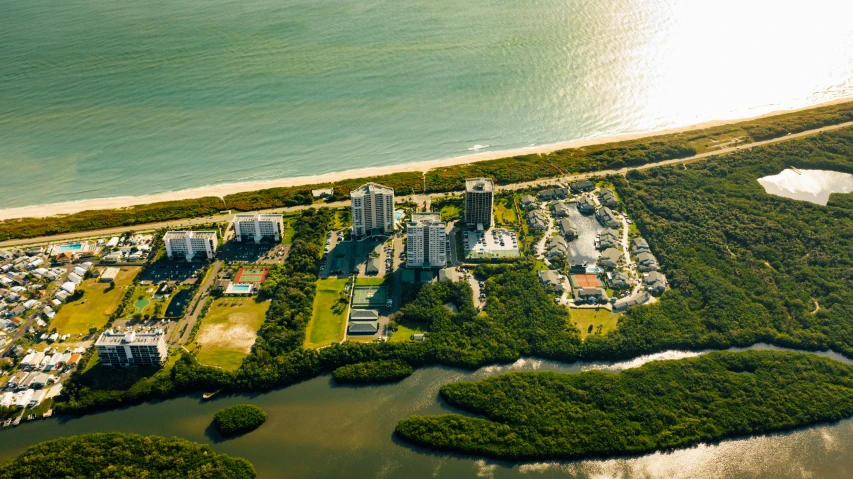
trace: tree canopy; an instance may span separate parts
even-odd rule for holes
[[[399,422],[396,431],[402,438],[424,446],[513,460],[564,458],[642,453],[720,439],[724,437],[787,429],[819,421],[834,420],[853,415],[853,366],[809,354],[772,351],[749,351],[740,353],[716,352],[693,358],[653,362],[615,374],[599,371],[590,371],[577,374],[542,373],[510,373],[478,381],[448,384],[441,388],[441,396],[452,405],[487,418],[483,419],[459,414],[410,417]]]
[[[0,466],[0,479],[16,479],[20,478],[37,479],[70,478],[134,479],[138,478],[189,479],[219,479],[252,478],[256,476],[255,469],[247,460],[216,453],[208,446],[177,438],[116,433],[96,433],[54,439],[31,446],[14,459]]]

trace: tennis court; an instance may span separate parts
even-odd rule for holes
[[[262,283],[266,278],[269,270],[265,268],[248,268],[242,267],[237,273],[233,282],[240,283]]]
[[[588,288],[586,287],[595,288],[602,287],[602,282],[598,279],[597,275],[591,274],[575,274],[570,276],[570,282],[573,288]]]
[[[352,308],[379,307],[385,307],[387,304],[388,292],[387,294],[388,286],[355,286],[353,293]]]

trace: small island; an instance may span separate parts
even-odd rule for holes
[[[257,406],[248,404],[229,407],[218,411],[214,416],[214,425],[219,433],[226,437],[231,437],[244,434],[253,431],[266,421],[267,415],[265,411]]]
[[[336,382],[358,384],[391,382],[398,381],[410,376],[414,370],[411,365],[404,361],[396,360],[381,360],[379,361],[358,363],[342,366],[334,370],[334,378]]]
[[[615,374],[599,371],[590,371],[577,374],[539,373],[510,373],[478,381],[448,384],[441,388],[441,396],[454,406],[487,417],[483,419],[455,414],[410,417],[398,423],[395,431],[400,437],[422,446],[511,460],[570,459],[644,453],[681,447],[736,436],[760,434],[853,416],[853,366],[809,354],[772,351],[749,351],[740,353],[717,352],[690,359],[653,362]]]
[[[216,453],[208,446],[177,438],[116,433],[95,433],[49,440],[29,447],[13,460],[0,466],[0,479],[11,478],[47,479],[60,477],[147,478],[176,478],[201,477],[215,479],[256,478],[255,468],[247,460]]]

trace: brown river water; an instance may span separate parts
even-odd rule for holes
[[[432,478],[436,477],[537,478],[845,478],[853,476],[853,419],[795,430],[790,432],[735,439],[664,453],[600,460],[513,463],[432,451],[412,446],[395,438],[393,432],[398,419],[417,414],[438,414],[454,410],[437,397],[440,386],[452,381],[475,380],[503,372],[545,370],[572,373],[596,368],[615,372],[653,360],[676,359],[700,353],[670,351],[628,361],[568,364],[524,358],[511,365],[489,366],[473,372],[441,367],[422,368],[401,383],[379,386],[357,387],[337,387],[327,375],[269,393],[221,397],[204,403],[198,394],[71,419],[55,419],[36,421],[0,432],[0,461],[6,461],[37,442],[82,433],[114,431],[182,437],[196,442],[209,443],[217,451],[246,458],[255,465],[259,478]],[[209,427],[215,412],[223,407],[249,402],[261,406],[270,414],[267,422],[254,432],[225,442]],[[817,353],[850,364],[849,360],[833,353]],[[751,349],[771,349],[762,344]]]

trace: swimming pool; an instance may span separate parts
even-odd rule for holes
[[[83,250],[83,243],[71,243],[69,244],[59,245],[54,248],[54,251],[56,254],[68,252],[77,252]]]
[[[394,215],[395,222],[396,221],[400,221],[403,217],[404,213],[403,210],[395,210]]]
[[[253,290],[253,286],[250,284],[231,283],[226,290],[226,294],[251,294]]]

